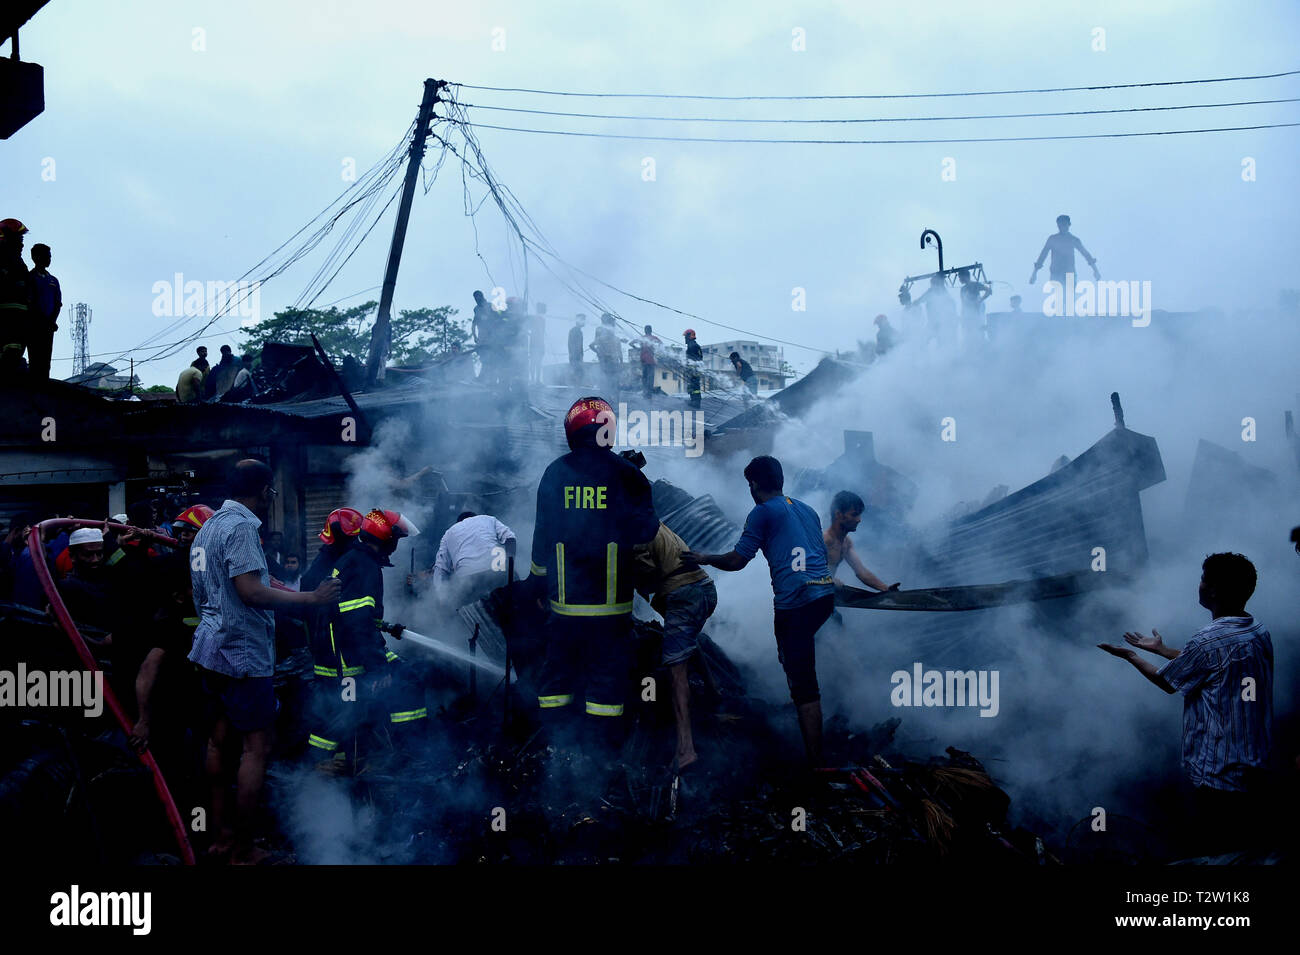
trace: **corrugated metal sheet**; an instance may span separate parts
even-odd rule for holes
[[[684,540],[692,549],[712,553],[729,551],[740,537],[740,527],[726,517],[711,496],[707,494],[697,498],[666,480],[660,479],[652,483],[654,505],[661,522]]]
[[[1075,460],[1042,479],[986,507],[924,535],[918,567],[929,585],[955,585],[991,582],[1010,578],[1047,576],[1090,570],[1097,546],[1105,549],[1107,570],[1130,572],[1146,561],[1147,551],[1139,491],[1166,478],[1155,439],[1118,427]]]

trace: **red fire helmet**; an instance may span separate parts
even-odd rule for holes
[[[578,435],[585,429],[594,426],[613,425],[615,420],[614,411],[607,401],[597,396],[579,398],[570,408],[565,417],[565,435],[570,447],[573,448]]]
[[[689,328],[684,331],[683,335],[686,337],[693,337],[697,336],[694,330]]]
[[[189,506],[181,512],[172,522],[173,527],[182,526],[190,526],[196,529],[201,528],[206,521],[213,516],[214,512],[212,508],[202,504]]]
[[[360,531],[364,517],[357,509],[344,507],[336,509],[329,514],[326,520],[324,529],[318,535],[320,540],[328,545],[335,542],[334,529],[337,526],[341,534],[348,537],[355,537]]]
[[[19,235],[23,235],[29,231],[22,222],[15,218],[6,218],[0,221],[0,234]]]
[[[417,536],[421,531],[411,521],[396,511],[373,509],[364,516],[359,532],[367,534],[381,542],[395,542],[401,538]]]

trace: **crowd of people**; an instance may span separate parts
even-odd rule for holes
[[[268,465],[248,458],[234,467],[220,508],[188,503],[163,525],[153,502],[142,501],[98,527],[47,525],[42,542],[61,599],[110,673],[111,685],[134,721],[129,745],[152,749],[175,791],[208,805],[216,824],[210,854],[236,862],[256,862],[264,854],[251,837],[272,746],[330,773],[354,770],[362,730],[382,735],[398,756],[420,754],[430,738],[425,676],[394,653],[385,637],[401,638],[405,626],[385,620],[383,571],[401,540],[420,533],[412,521],[395,510],[338,508],[318,534],[323,545],[308,569],[265,522],[277,491]],[[740,573],[761,552],[767,562],[773,598],[773,636],[810,768],[823,764],[821,691],[817,671],[817,634],[834,613],[838,567],[846,563],[857,581],[876,592],[900,589],[868,569],[852,540],[866,506],[850,489],[834,494],[825,528],[816,510],[786,493],[780,460],[764,454],[749,461],[742,475],[754,505],[734,546],[724,554],[695,552],[657,517],[642,455],[608,447],[615,411],[602,397],[576,400],[563,421],[569,452],[552,461],[538,483],[528,576],[513,576],[516,532],[492,515],[462,512],[442,537],[433,566],[405,578],[411,589],[433,588],[435,600],[421,605],[443,614],[504,588],[509,600],[534,602],[544,619],[541,664],[531,674],[541,726],[611,757],[627,734],[623,715],[633,683],[633,594],[640,594],[662,619],[661,665],[668,674],[677,733],[674,769],[681,773],[701,760],[691,731],[689,666],[720,597],[707,569]],[[1184,765],[1204,813],[1236,819],[1232,837],[1250,837],[1271,749],[1272,647],[1268,631],[1245,610],[1255,585],[1255,568],[1240,554],[1215,554],[1205,560],[1199,594],[1214,620],[1177,651],[1139,633],[1124,634],[1128,646],[1102,645],[1103,650],[1129,660],[1157,687],[1184,696]],[[31,527],[54,515],[28,514],[17,518],[0,544],[0,597],[40,609],[48,606],[27,542]],[[1138,649],[1167,659],[1159,670],[1139,657]]]
[[[180,805],[208,805],[216,825],[209,854],[236,862],[257,862],[266,852],[251,841],[272,741],[287,758],[330,748],[397,698],[401,704],[384,712],[396,737],[424,718],[423,688],[385,647],[382,634],[401,631],[382,622],[383,594],[380,570],[400,539],[417,531],[395,511],[342,509],[331,514],[320,536],[324,545],[310,568],[301,574],[301,556],[285,550],[282,532],[266,530],[265,520],[274,494],[269,466],[252,459],[239,462],[229,481],[229,496],[218,509],[191,503],[160,527],[157,501],[140,501],[99,525],[79,526],[45,522],[60,515],[31,512],[16,516],[0,544],[0,598],[48,612],[51,602],[34,568],[39,559],[51,569],[58,596],[97,659],[133,725],[127,743],[153,753]],[[357,707],[344,706],[336,689],[341,676],[360,681]],[[31,554],[29,536],[41,524],[42,555]],[[76,506],[83,525],[88,509]]]
[[[241,402],[261,393],[254,373],[255,357],[245,353],[237,362],[230,345],[221,345],[219,361],[215,365],[209,364],[207,346],[197,346],[196,358],[179,376],[175,389],[178,403],[191,404],[202,402]]]
[[[898,295],[905,322],[914,312],[924,317],[909,334],[924,341],[927,345],[955,343],[966,349],[977,349],[991,338],[994,332],[986,317],[986,304],[993,294],[992,286],[972,274],[970,267],[945,270],[932,274],[927,288],[920,296],[914,298],[911,291],[912,278],[906,280]],[[1034,285],[1044,264],[1048,262],[1049,280],[1067,287],[1067,277],[1076,274],[1075,252],[1080,253],[1092,271],[1095,280],[1100,278],[1097,260],[1071,230],[1071,219],[1067,214],[1056,218],[1057,232],[1048,236],[1033,266],[1028,284]],[[874,349],[859,341],[859,350],[868,358],[880,357],[892,350],[899,342],[899,330],[891,325],[887,316],[880,314],[874,320],[876,328]],[[1009,297],[1009,314],[1022,315],[1022,296],[1016,294]],[[954,302],[949,290],[949,277],[955,278],[958,301]]]
[[[420,533],[411,520],[392,510],[335,509],[319,533],[322,547],[308,569],[266,522],[276,491],[268,465],[247,458],[228,477],[228,497],[216,508],[190,502],[165,519],[165,501],[141,501],[94,527],[46,524],[41,543],[60,598],[110,677],[110,684],[133,722],[129,745],[152,750],[180,802],[209,806],[215,826],[209,854],[237,862],[257,862],[263,854],[251,834],[271,752],[308,759],[324,772],[353,770],[361,730],[381,730],[399,752],[416,753],[427,739],[428,714],[421,677],[390,649],[385,636],[400,639],[404,626],[385,621],[383,571],[401,539]],[[492,515],[462,512],[441,539],[433,566],[405,579],[416,592],[432,587],[434,612],[448,613],[510,583],[546,612],[545,654],[536,676],[539,718],[554,725],[580,700],[595,726],[577,730],[597,747],[618,746],[630,674],[633,591],[640,593],[663,618],[662,664],[669,674],[678,735],[675,764],[679,772],[699,761],[691,733],[687,668],[719,597],[705,566],[737,571],[761,548],[770,562],[775,596],[778,655],[788,675],[810,759],[817,760],[820,720],[812,638],[830,612],[833,567],[843,557],[866,584],[885,588],[859,561],[846,537],[857,525],[864,505],[854,494],[839,496],[826,535],[811,508],[783,495],[780,465],[773,457],[755,458],[744,474],[757,505],[733,554],[697,555],[655,515],[642,455],[616,454],[596,437],[613,410],[602,398],[576,402],[564,421],[570,452],[554,462],[540,481],[529,576],[517,582],[509,576],[518,543],[514,531]],[[0,545],[0,598],[40,609],[50,606],[28,547],[31,528],[59,514],[19,515]],[[807,565],[792,564],[781,555],[797,547],[807,551]]]
[[[616,315],[604,311],[588,342],[587,315],[578,313],[567,333],[568,384],[578,388],[596,384],[616,405],[633,378],[629,365],[636,367],[640,393],[647,398],[662,392],[658,374],[663,368],[682,378],[691,408],[701,407],[704,355],[693,328],[683,332],[684,358],[671,352],[649,324],[644,326],[641,334],[626,337],[619,334]],[[475,304],[471,332],[480,367],[477,379],[487,385],[502,386],[523,378],[526,363],[528,383],[541,383],[545,341],[546,306],[538,303],[536,315],[528,315],[522,298],[507,298],[505,310],[494,310],[481,291],[474,291]],[[758,380],[750,364],[735,353],[729,356],[737,382],[748,396],[757,393]],[[595,362],[587,362],[588,353],[594,354]],[[594,382],[589,368],[595,364]]]
[[[769,455],[753,459],[743,473],[755,506],[733,551],[723,554],[693,553],[655,514],[649,483],[639,469],[645,458],[634,453],[616,454],[599,437],[615,417],[610,403],[594,395],[575,402],[564,419],[569,452],[552,463],[539,482],[529,581],[548,610],[546,654],[539,680],[538,709],[552,721],[572,711],[580,699],[597,743],[619,738],[620,726],[609,718],[622,717],[631,649],[633,591],[640,592],[663,618],[663,666],[669,669],[678,734],[676,767],[683,770],[697,761],[690,725],[686,664],[698,648],[699,634],[717,606],[717,590],[703,567],[739,572],[761,549],[768,562],[774,596],[774,632],[810,763],[818,764],[821,757],[821,707],[815,667],[814,637],[834,609],[834,569],[846,558],[861,581],[878,589],[892,589],[865,567],[846,538],[862,518],[863,502],[849,491],[836,498],[830,527],[824,533],[817,513],[807,505],[786,495],[781,464]]]

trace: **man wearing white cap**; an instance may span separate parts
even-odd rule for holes
[[[74,621],[107,632],[111,630],[111,614],[103,579],[104,544],[102,531],[97,528],[77,528],[69,536],[69,550],[72,560],[72,569],[70,575],[58,583],[58,589]]]

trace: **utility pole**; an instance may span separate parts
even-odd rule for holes
[[[427,78],[424,82],[424,93],[410,150],[404,185],[385,271],[377,319],[373,327],[367,366],[367,387],[383,381],[391,334],[391,308],[413,196],[435,105],[438,101],[438,92],[446,86],[446,82]]]

